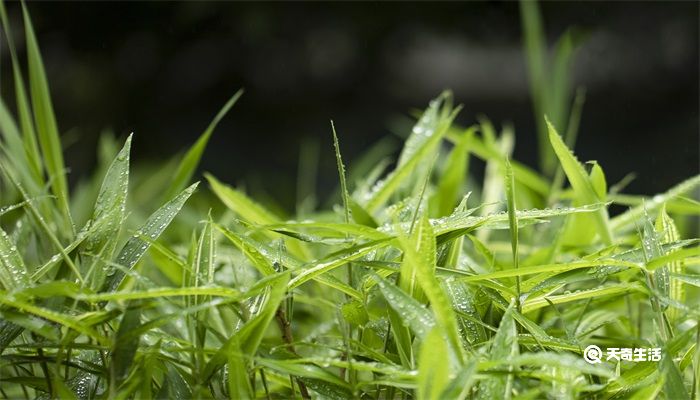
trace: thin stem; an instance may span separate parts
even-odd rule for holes
[[[282,333],[282,339],[288,346],[289,351],[298,356],[294,347],[293,342],[294,342],[291,327],[291,323],[288,319],[285,311],[282,305],[277,310],[275,314],[275,318],[277,322]],[[303,399],[311,399],[307,389],[305,385],[301,380],[302,379],[296,378],[300,393]]]

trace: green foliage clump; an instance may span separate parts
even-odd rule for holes
[[[699,239],[692,237],[700,206],[695,198],[700,176],[692,177],[656,197],[624,195],[608,185],[601,165],[581,163],[557,131],[561,110],[553,124],[543,119],[546,160],[544,175],[510,158],[515,134],[508,126],[499,133],[487,119],[466,129],[453,123],[458,110],[448,92],[431,101],[410,132],[395,164],[387,163],[383,152],[345,169],[341,141],[333,130],[340,185],[333,208],[312,211],[301,197],[298,216],[283,215],[208,174],[207,185],[190,184],[215,125],[241,96],[235,94],[189,151],[153,169],[130,165],[131,136],[121,145],[106,135],[102,138],[95,176],[69,190],[60,139],[38,46],[25,9],[29,93],[10,39],[16,114],[10,113],[6,96],[0,102],[0,396],[7,398],[178,398],[409,398],[432,399],[555,398],[698,398],[700,375]],[[581,352],[588,346],[661,348],[661,362],[584,362]],[[486,162],[486,174],[480,183],[469,171],[470,158]],[[535,107],[540,112],[569,98],[555,91]],[[632,207],[614,217],[607,212],[612,202]],[[5,34],[10,32],[4,7],[0,7]],[[526,9],[523,18],[533,19],[537,10]]]

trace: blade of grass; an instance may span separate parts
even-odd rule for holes
[[[140,336],[131,337],[125,340],[124,335],[140,325],[141,311],[138,305],[134,306],[132,305],[124,314],[120,323],[119,328],[114,339],[109,367],[110,396],[116,396],[117,389],[126,378],[130,369],[139,346]]]
[[[24,149],[27,159],[27,165],[37,185],[43,186],[43,164],[37,140],[23,78],[11,33],[11,29],[5,8],[4,2],[0,2],[0,19],[2,22],[2,27],[6,37],[12,65],[15,92],[16,102],[20,125],[23,136]]]
[[[5,292],[0,292],[0,302],[6,306],[15,308],[20,311],[34,315],[56,323],[81,333],[95,340],[102,345],[108,344],[108,339],[98,333],[88,326],[76,320],[75,316],[69,316],[41,307],[36,306],[25,301],[14,299]]]
[[[333,121],[331,121],[331,125],[333,136],[333,140],[336,160],[340,183],[341,191],[341,195],[343,203],[344,215],[344,222],[347,224],[350,220],[350,204],[345,175],[345,167],[343,163],[340,151],[338,139]]]
[[[423,340],[436,324],[435,318],[432,313],[427,312],[424,306],[406,293],[393,284],[377,275],[373,275],[381,292],[389,305],[398,315],[404,321],[397,326],[408,326],[414,334]],[[396,325],[392,323],[392,327]]]
[[[491,346],[491,351],[488,358],[493,361],[511,360],[519,354],[519,348],[516,329],[516,325],[512,315],[513,311],[512,304],[505,312],[497,332],[493,339]],[[512,396],[513,376],[510,367],[507,376],[494,376],[488,380],[482,381],[480,385],[480,390],[478,393],[478,398],[499,398],[510,399]]]
[[[579,162],[563,141],[552,124],[547,121],[547,126],[549,130],[549,138],[552,146],[570,183],[574,190],[578,199],[583,204],[592,204],[604,201],[604,198],[600,198],[594,189],[590,179]],[[608,219],[608,214],[606,208],[601,208],[594,214],[598,233],[601,239],[605,245],[611,245],[613,241],[612,231]]]
[[[452,359],[452,366],[460,367],[464,359],[464,352],[463,345],[459,337],[457,322],[448,297],[435,275],[435,256],[436,250],[435,237],[427,217],[423,217],[418,224],[414,235],[414,239],[410,242],[404,239],[403,247],[404,251],[404,262],[408,261],[415,273],[420,286],[429,301],[441,334],[446,338],[450,346],[449,354]]]
[[[462,135],[450,153],[446,162],[444,172],[440,178],[436,193],[432,199],[433,206],[431,208],[435,210],[436,217],[449,215],[453,210],[459,198],[460,189],[468,174],[469,156],[469,147],[477,128],[473,127],[466,130]]]
[[[666,212],[665,206],[662,206],[656,221],[656,228],[660,237],[660,244],[662,245],[678,241],[680,239],[678,231],[672,218]],[[670,279],[670,274],[677,274],[682,272],[685,268],[683,260],[678,260],[666,266],[665,277],[669,282],[669,296],[671,299],[681,303],[685,303],[685,288],[681,281],[674,279]],[[672,308],[666,313],[671,321],[676,321],[680,316],[678,308]]]
[[[316,262],[310,264],[303,268],[302,272],[290,280],[288,288],[293,289],[308,281],[328,272],[349,262],[354,261],[378,249],[388,245],[388,239],[380,239],[339,251],[328,256]]]
[[[510,163],[508,157],[505,157],[505,188],[507,203],[507,210],[509,221],[512,257],[513,263],[513,269],[519,269],[518,238],[518,227],[516,214],[514,174]],[[517,295],[516,302],[516,307],[518,311],[521,311],[521,287],[520,276],[516,276],[516,291]]]
[[[336,160],[339,177],[344,214],[344,223],[349,224],[351,216],[349,195],[346,182],[345,171],[345,167],[343,163],[340,151],[338,139],[333,121],[331,119],[331,125],[333,136],[333,140]],[[348,285],[352,286],[354,282],[352,264],[347,264],[347,281]]]
[[[610,226],[613,231],[621,233],[634,229],[635,223],[644,215],[645,211],[649,213],[655,212],[658,209],[666,202],[684,194],[697,189],[700,185],[700,175],[696,175],[678,184],[671,188],[666,192],[652,197],[652,199],[636,206],[613,218],[610,222]]]
[[[407,142],[396,169],[389,174],[386,178],[375,184],[373,190],[364,201],[364,206],[369,213],[374,213],[405,183],[407,179],[413,175],[412,173],[419,165],[422,160],[429,158],[447,132],[451,124],[460,109],[459,107],[451,111],[448,115],[431,122],[434,126],[430,127],[430,135],[428,135],[426,140],[410,144]],[[435,113],[440,105],[439,101],[431,104]],[[422,136],[427,128],[422,127],[419,134]],[[417,126],[421,125],[420,121]]]
[[[128,270],[132,269],[138,262],[146,252],[151,245],[139,237],[141,235],[155,239],[159,237],[172,221],[195,190],[199,183],[195,183],[176,196],[151,215],[144,224],[137,232],[122,248],[115,261]],[[103,291],[112,292],[116,290],[122,282],[125,276],[124,272],[120,270],[115,270],[107,276]]]
[[[448,383],[451,372],[449,367],[450,363],[447,357],[448,352],[448,348],[444,339],[443,332],[437,328],[433,328],[426,337],[422,345],[419,359],[418,384],[417,392],[418,398],[428,400],[439,400]]]
[[[213,191],[223,204],[243,219],[255,224],[266,225],[275,224],[280,222],[279,217],[272,212],[250,198],[240,191],[229,186],[225,185],[209,174],[204,174],[209,183]],[[295,256],[304,259],[310,259],[310,251],[301,243],[291,241],[286,243],[291,253]],[[269,238],[276,238],[275,234],[267,232]]]
[[[192,178],[210,138],[219,123],[241,97],[243,93],[243,89],[239,89],[224,105],[207,127],[196,142],[187,152],[180,162],[167,189],[164,194],[163,201],[171,198],[185,188]]]
[[[548,110],[550,102],[549,95],[549,83],[547,79],[548,70],[547,66],[546,43],[539,7],[536,1],[521,1],[520,6],[520,13],[525,52],[529,75],[530,92],[533,100],[533,106],[537,128],[540,169],[548,175],[552,172],[555,166],[555,156],[547,141],[547,127],[543,116]]]
[[[29,72],[29,83],[34,116],[40,145],[51,185],[52,191],[59,204],[59,208],[63,216],[62,226],[68,231],[73,232],[73,227],[69,208],[68,187],[62,149],[47,80],[40,51],[27,9],[24,3],[22,5],[24,20]]]
[[[16,289],[27,287],[29,282],[27,275],[26,267],[16,245],[7,233],[0,227],[0,283],[2,290],[9,291]]]
[[[250,363],[262,339],[264,334],[271,322],[277,309],[285,294],[288,280],[288,274],[282,274],[269,281],[269,292],[265,295],[266,299],[264,305],[259,309],[258,313],[246,322],[239,330],[235,332],[211,358],[201,373],[202,376],[208,378],[218,369],[226,363],[231,347],[234,343],[239,345],[240,349],[248,364]]]
[[[117,245],[118,235],[125,220],[129,175],[130,149],[132,136],[130,135],[108,169],[97,197],[91,222],[100,221],[100,227],[92,231],[81,247],[81,252],[88,254],[99,253],[102,258],[110,259]],[[83,272],[90,275],[90,287],[96,290],[100,288],[104,282],[106,266],[97,258],[86,256],[84,260]]]
[[[527,299],[523,305],[523,312],[525,313],[545,307],[551,304],[559,304],[592,298],[600,298],[606,296],[616,296],[632,292],[643,292],[642,286],[636,283],[632,284],[623,283],[621,284],[614,284],[591,289],[581,290],[574,292],[557,295]]]

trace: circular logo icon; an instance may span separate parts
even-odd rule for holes
[[[592,364],[600,363],[603,355],[601,348],[595,345],[589,345],[584,349],[583,356],[584,360],[589,363]]]

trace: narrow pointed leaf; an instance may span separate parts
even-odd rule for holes
[[[56,197],[64,217],[66,226],[71,223],[68,199],[68,187],[62,149],[47,80],[40,51],[26,6],[23,3],[23,8],[29,72],[29,83],[33,110],[39,141],[53,193]]]
[[[192,178],[210,138],[219,123],[240,98],[244,91],[240,89],[226,102],[193,146],[187,152],[178,165],[173,176],[169,186],[165,193],[164,199],[170,199],[176,194],[185,188]]]
[[[197,182],[186,189],[151,215],[142,227],[137,231],[137,235],[133,236],[124,246],[116,258],[116,262],[124,268],[128,270],[132,269],[138,262],[146,252],[150,246],[148,242],[143,240],[140,236],[148,237],[153,240],[157,239],[172,221],[195,190],[198,184]],[[116,290],[124,279],[125,274],[120,270],[114,270],[112,274],[107,277],[107,281],[103,289],[108,292],[112,292]]]

